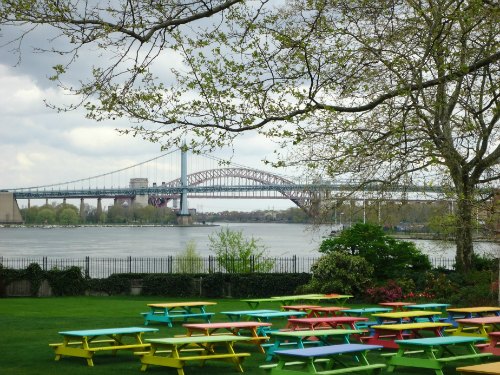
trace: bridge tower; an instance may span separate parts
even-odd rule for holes
[[[181,194],[181,204],[179,213],[177,215],[177,221],[179,225],[190,225],[192,222],[192,218],[190,213],[189,213],[187,201],[188,188],[187,177],[187,153],[185,147],[185,143],[181,149],[181,185],[182,189]]]

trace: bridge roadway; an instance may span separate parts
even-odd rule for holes
[[[267,192],[274,191],[282,194],[284,199],[289,199],[293,198],[302,199],[311,199],[311,194],[315,194],[330,192],[352,192],[359,188],[359,186],[342,184],[261,184],[259,185],[236,185],[232,186],[218,185],[188,186],[187,188],[179,186],[168,186],[164,185],[140,188],[120,188],[66,189],[16,189],[11,191],[16,199],[44,199],[67,198],[101,198],[132,197],[140,195],[173,196],[179,196],[186,188],[188,193],[198,197],[214,197],[214,193],[257,192]],[[443,193],[442,189],[434,187],[430,188],[425,186],[393,186],[389,190],[385,186],[382,190],[380,185],[368,185],[364,187],[363,191],[368,192],[374,192],[383,190],[398,193],[421,193],[425,192],[430,193],[439,194]]]

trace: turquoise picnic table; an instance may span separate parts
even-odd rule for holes
[[[351,373],[356,372],[367,372],[373,374],[379,373],[387,365],[380,363],[371,364],[367,357],[367,353],[372,350],[378,350],[382,348],[376,345],[354,344],[341,344],[337,345],[333,345],[305,348],[301,349],[279,350],[275,352],[279,362],[275,364],[262,365],[259,367],[269,372],[269,375],[289,375],[312,374],[330,375]],[[323,364],[324,368],[319,367]]]
[[[232,321],[241,321],[245,319],[247,320],[251,318],[248,314],[259,313],[277,313],[281,312],[281,310],[259,309],[260,310],[254,309],[252,310],[240,310],[224,311],[219,313],[225,315],[226,315],[229,320]]]
[[[342,310],[342,314],[349,316],[362,317],[366,317],[371,318],[373,314],[378,313],[384,313],[394,311],[390,308],[384,307],[363,307],[365,308],[348,309]],[[378,324],[378,321],[369,320],[356,323],[356,327],[360,329],[369,329],[373,325]]]
[[[408,367],[424,369],[433,369],[436,375],[444,375],[443,369],[446,364],[456,361],[471,360],[475,362],[479,362],[481,358],[488,357],[492,355],[491,353],[479,353],[475,345],[476,343],[487,340],[485,338],[475,337],[450,336],[448,337],[437,337],[402,340],[395,340],[399,347],[398,352],[389,357],[387,371],[391,374],[396,368],[403,367]],[[456,348],[462,348],[462,353],[457,352]]]
[[[147,305],[151,310],[140,314],[144,316],[145,321],[143,325],[148,325],[151,321],[156,322],[167,323],[168,327],[173,327],[173,319],[182,319],[184,323],[191,318],[200,318],[207,323],[210,323],[210,319],[214,314],[206,311],[206,307],[212,305],[216,305],[216,302],[192,301],[186,302],[151,303]]]
[[[343,343],[350,343],[350,335],[363,333],[361,330],[343,329],[321,329],[319,330],[309,330],[287,331],[273,331],[269,332],[269,336],[275,340],[270,344],[265,344],[268,348],[266,354],[266,361],[269,361],[273,359],[276,351],[282,349],[285,345],[288,349],[297,348],[303,348],[307,345],[321,346],[334,344],[334,341],[340,341]]]

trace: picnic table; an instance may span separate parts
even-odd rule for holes
[[[250,337],[230,335],[214,335],[210,336],[175,337],[169,338],[147,339],[146,341],[151,344],[150,351],[139,353],[141,356],[141,371],[146,371],[149,365],[155,365],[176,368],[178,375],[184,375],[184,365],[190,361],[199,361],[202,365],[208,360],[213,360],[229,362],[235,365],[237,371],[243,372],[242,363],[244,358],[250,356],[250,353],[237,353],[234,349],[234,343],[251,340]],[[219,348],[218,352],[215,348]]]
[[[270,322],[274,319],[287,318],[288,320],[286,327],[288,328],[290,325],[288,318],[293,318],[308,315],[302,311],[277,311],[275,312],[267,312],[247,313],[246,315],[251,318],[257,319],[258,321],[265,322]]]
[[[495,331],[500,331],[500,316],[489,316],[487,317],[482,317],[462,319],[457,319],[458,327],[452,333],[452,335],[462,336],[466,336],[481,337],[488,338],[489,333]]]
[[[342,306],[353,295],[332,294],[324,295],[326,294],[306,294],[304,295],[278,296],[267,298],[241,299],[241,301],[245,302],[253,309],[257,309],[261,303],[266,302],[277,302],[282,305],[290,305],[298,301],[314,301],[318,302],[323,300],[327,300],[332,301]]]
[[[206,306],[215,305],[215,302],[193,301],[195,302],[181,302],[159,303],[153,303],[146,305],[150,308],[149,312],[140,313],[144,316],[145,321],[144,325],[148,325],[151,321],[167,323],[168,327],[173,327],[173,319],[181,318],[185,322],[190,318],[201,318],[208,323],[210,322],[210,317],[215,314],[206,312]]]
[[[447,308],[447,312],[450,314],[453,319],[462,318],[469,318],[490,316],[492,315],[496,316],[500,316],[500,307],[482,306],[474,307],[451,308]]]
[[[421,337],[420,331],[431,331],[436,336],[442,336],[442,332],[445,327],[451,326],[451,323],[431,322],[423,322],[419,323],[387,324],[370,326],[374,333],[370,336],[365,336],[360,338],[363,343],[378,345],[391,349],[396,349],[400,346],[397,345],[398,340],[412,339],[416,337]]]
[[[444,315],[438,319],[439,321],[444,322],[450,323],[454,326],[456,327],[457,325],[455,321],[451,315],[447,313],[447,309],[450,305],[451,304],[443,303],[427,303],[423,304],[415,304],[406,306],[405,308],[411,310],[435,310],[439,311]]]
[[[410,302],[405,302],[396,301],[392,302],[382,302],[378,305],[390,307],[394,310],[392,311],[403,311],[405,307],[415,304],[416,303]]]
[[[330,375],[365,371],[376,374],[387,366],[384,364],[370,364],[367,357],[367,352],[371,350],[379,350],[381,346],[357,344],[341,344],[339,345],[332,345],[299,349],[279,350],[275,352],[278,358],[278,363],[259,366],[263,369],[267,371],[272,375],[296,375],[300,373]],[[319,368],[318,363],[323,362],[327,365],[325,370]],[[348,365],[345,359],[348,355],[352,360]]]
[[[478,344],[477,346],[480,350],[482,352],[488,352],[493,354],[497,356],[500,356],[500,331],[496,331],[494,332],[490,332],[488,333],[489,343],[485,344]]]
[[[468,366],[456,368],[458,369],[455,370],[461,374],[478,374],[499,375],[500,373],[500,362],[494,362],[492,363],[488,363],[477,365]]]
[[[308,318],[312,316],[312,310],[316,308],[321,308],[321,306],[315,305],[311,305],[303,304],[301,305],[283,305],[282,308],[285,311],[302,311],[306,313]]]
[[[310,317],[332,316],[339,316],[343,315],[343,312],[348,309],[347,307],[337,306],[318,306],[320,307],[311,308],[310,311]]]
[[[269,345],[266,355],[266,361],[270,361],[275,356],[275,352],[284,346],[288,346],[292,345],[295,348],[304,348],[306,344],[312,344],[318,346],[331,345],[334,338],[340,340],[344,343],[350,343],[349,336],[353,334],[359,334],[363,332],[359,330],[343,329],[325,329],[321,330],[310,330],[288,331],[272,331],[268,333],[274,339],[273,343]]]
[[[228,311],[220,312],[220,314],[226,315],[230,321],[239,321],[243,320],[244,315],[248,321],[251,317],[246,315],[248,314],[257,313],[269,313],[282,312],[279,310],[259,309],[259,310],[254,309],[252,310],[240,310]]]
[[[123,327],[121,328],[113,328],[84,330],[62,331],[58,333],[63,336],[63,343],[57,343],[49,344],[55,351],[55,360],[59,361],[63,356],[67,356],[85,358],[88,366],[94,366],[93,357],[96,352],[111,351],[114,355],[119,350],[125,350],[140,351],[149,348],[149,344],[143,342],[142,335],[146,332],[155,332],[159,330],[154,328],[134,327]]]
[[[327,327],[330,328],[349,328],[357,331],[356,323],[363,321],[367,321],[369,318],[364,317],[336,316],[334,317],[325,317],[303,318],[292,318],[288,319],[288,325],[292,330],[305,329],[319,329]]]
[[[263,353],[266,353],[262,346],[263,343],[268,341],[269,337],[265,335],[263,328],[269,328],[272,324],[270,323],[246,321],[244,322],[231,322],[209,323],[194,323],[182,324],[188,330],[187,335],[192,336],[197,334],[210,335],[219,334],[219,330],[223,330],[237,336],[248,334],[251,338],[250,342],[258,346],[259,350]]]
[[[376,318],[377,322],[381,324],[387,322],[392,322],[400,324],[408,321],[411,322],[417,322],[416,318],[424,318],[433,323],[436,319],[436,315],[442,314],[438,311],[434,311],[419,310],[415,311],[404,311],[381,313],[376,313],[371,315]]]
[[[390,308],[384,307],[365,307],[367,308],[347,309],[342,311],[342,313],[348,316],[355,316],[359,317],[364,316],[371,318],[374,313],[381,313],[394,311]],[[378,321],[372,321],[369,320],[356,323],[356,327],[360,329],[369,329],[373,325],[378,324]]]
[[[485,339],[477,337],[448,336],[450,337],[437,337],[402,340],[395,340],[399,347],[397,353],[389,358],[387,372],[393,372],[396,367],[410,367],[426,369],[433,369],[436,375],[443,375],[443,367],[448,363],[455,361],[467,360],[470,359],[477,362],[483,357],[491,356],[491,353],[479,353],[474,344]],[[453,350],[457,347],[461,347],[465,353],[457,354]]]

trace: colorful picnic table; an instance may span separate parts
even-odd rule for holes
[[[500,375],[500,362],[491,362],[493,363],[488,363],[477,365],[459,367],[455,370],[463,375],[472,374],[495,375]]]
[[[150,308],[150,312],[141,313],[144,317],[146,326],[152,321],[166,323],[169,327],[173,327],[173,319],[181,318],[185,322],[190,318],[200,318],[209,324],[211,316],[215,314],[206,311],[206,306],[215,305],[217,304],[214,302],[194,301],[192,302],[180,302],[158,303],[153,303],[146,305]]]
[[[357,331],[356,323],[363,321],[367,321],[369,318],[364,317],[336,316],[334,317],[326,317],[304,318],[292,318],[288,319],[288,325],[292,330],[303,329],[305,328],[310,329],[320,329],[325,327],[334,328],[349,328]]]
[[[280,319],[284,318],[289,319],[285,327],[289,327],[290,323],[289,324],[290,319],[288,318],[293,318],[297,317],[306,316],[307,314],[302,311],[277,311],[275,312],[267,312],[261,313],[263,312],[253,313],[247,313],[246,316],[250,317],[262,322],[270,322],[275,319]]]
[[[442,369],[446,364],[451,362],[471,359],[477,363],[481,358],[491,356],[491,353],[479,353],[474,345],[478,342],[486,340],[484,338],[474,337],[448,336],[450,337],[437,337],[402,340],[395,340],[399,347],[397,353],[389,358],[387,372],[392,373],[396,367],[409,367],[427,369],[433,369],[436,375],[444,375]],[[467,354],[457,354],[452,350],[459,346]]]
[[[411,322],[417,322],[416,318],[424,318],[431,322],[433,322],[437,319],[436,316],[442,314],[441,312],[437,311],[415,310],[417,311],[404,311],[381,313],[376,313],[371,316],[375,317],[378,323],[382,324],[386,322],[392,322],[400,324],[408,321]]]
[[[62,331],[58,333],[63,336],[63,343],[48,344],[55,350],[55,360],[59,361],[63,356],[67,356],[85,358],[88,366],[94,366],[93,357],[96,352],[112,351],[113,355],[119,350],[141,351],[149,348],[149,344],[143,342],[142,335],[147,332],[156,332],[159,330],[154,328],[134,327],[123,327],[119,328],[96,329],[86,330]]]
[[[331,301],[339,305],[343,305],[349,298],[352,298],[352,295],[336,294],[305,294],[303,295],[277,296],[272,297],[268,298],[264,298],[242,299],[241,301],[245,302],[253,309],[257,309],[261,303],[266,302],[277,302],[282,305],[289,305],[293,304],[298,301],[312,301],[319,302],[325,300]]]
[[[274,339],[273,343],[269,345],[266,354],[266,361],[272,360],[277,350],[283,349],[283,346],[293,346],[293,348],[304,348],[306,344],[312,344],[317,346],[332,345],[334,341],[342,340],[342,343],[350,343],[349,336],[353,334],[359,334],[363,332],[361,330],[341,329],[324,329],[320,330],[309,330],[287,331],[273,331],[269,332],[270,337]]]
[[[390,307],[394,310],[392,311],[403,311],[405,307],[415,304],[414,302],[406,302],[394,301],[392,302],[382,302],[378,305]]]
[[[489,343],[485,344],[478,344],[477,346],[480,350],[482,352],[488,352],[493,354],[497,356],[500,356],[500,331],[496,331],[494,332],[490,332],[488,333]]]
[[[141,371],[146,371],[149,365],[155,365],[176,368],[178,375],[184,375],[184,366],[186,362],[193,361],[198,361],[202,365],[208,360],[213,360],[229,362],[235,365],[237,371],[243,372],[242,363],[244,358],[250,356],[250,353],[237,353],[234,349],[234,343],[238,342],[249,341],[252,337],[229,335],[214,335],[210,336],[172,337],[167,338],[147,339],[146,341],[151,344],[150,352],[141,352]]]
[[[492,315],[496,316],[500,316],[500,307],[484,306],[477,306],[475,307],[448,308],[447,307],[447,312],[451,315],[453,319],[464,318],[469,318],[490,316]]]
[[[258,310],[255,309],[251,310],[237,310],[220,312],[220,314],[222,314],[227,316],[229,320],[234,321],[241,321],[246,317],[245,319],[247,320],[251,318],[248,314],[257,313],[270,313],[281,312],[280,310],[260,309]]]
[[[398,349],[397,339],[398,340],[412,339],[416,337],[421,337],[421,331],[431,331],[436,336],[442,336],[443,328],[452,326],[450,323],[432,322],[423,322],[419,323],[387,324],[370,326],[373,331],[372,336],[367,336],[361,337],[361,341],[364,343],[376,345],[380,345],[386,348],[393,349]]]
[[[489,333],[495,331],[500,331],[500,316],[489,316],[487,317],[482,317],[463,319],[456,319],[458,326],[455,331],[452,332],[452,335],[461,336],[466,336],[481,337],[488,338]]]
[[[275,352],[278,358],[279,363],[259,366],[263,369],[269,372],[269,375],[296,375],[302,373],[328,375],[367,371],[367,372],[375,374],[381,371],[386,365],[381,363],[371,364],[367,357],[367,353],[372,350],[377,350],[381,348],[380,346],[359,344],[341,344],[337,345],[332,345],[299,349],[279,350]],[[321,369],[319,363],[324,362],[326,369]],[[351,363],[347,363],[346,357],[352,357]]]
[[[220,329],[237,336],[243,335],[251,337],[250,342],[258,346],[261,353],[265,353],[262,344],[268,341],[269,337],[265,335],[263,328],[269,329],[271,323],[246,321],[244,322],[231,322],[209,323],[188,323],[182,325],[188,330],[187,335],[192,336],[198,334],[208,335],[219,334]]]
[[[310,317],[333,316],[340,316],[344,315],[343,312],[348,309],[348,307],[336,306],[318,306],[320,307],[311,308],[310,311]]]
[[[349,316],[353,316],[362,317],[362,316],[370,318],[373,314],[378,313],[382,313],[394,311],[390,308],[384,307],[366,307],[364,308],[350,309],[342,310],[342,314]],[[369,329],[373,325],[378,324],[378,321],[372,321],[369,320],[356,323],[356,327],[360,329]]]
[[[415,304],[404,307],[409,310],[431,310],[440,311],[443,315],[437,320],[444,322],[450,323],[454,326],[457,325],[455,321],[451,315],[447,313],[447,308],[449,308],[450,304],[444,303],[427,303],[423,304]]]
[[[301,311],[305,312],[307,317],[311,317],[312,315],[312,310],[316,308],[320,308],[322,306],[314,305],[303,304],[299,305],[283,305],[282,308],[285,311]]]

